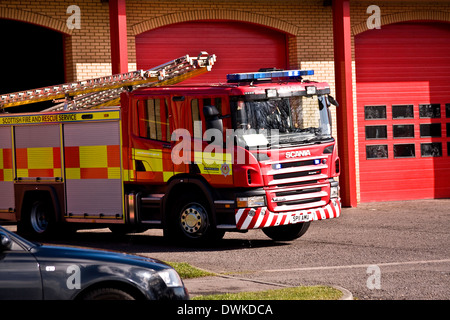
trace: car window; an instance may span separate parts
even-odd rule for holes
[[[7,235],[8,237],[11,241],[11,249],[7,250],[10,251],[25,251],[24,247],[22,246],[11,237],[12,236]]]
[[[11,251],[25,251],[25,249],[13,240],[12,241],[12,246],[10,250]]]

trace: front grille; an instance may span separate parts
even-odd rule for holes
[[[304,161],[296,161],[292,162],[280,163],[279,166],[280,169],[296,167],[305,166],[309,166],[317,164],[315,161],[316,160],[308,160]]]
[[[312,183],[315,181],[327,178],[328,166],[328,158],[325,156],[319,156],[315,157],[310,157],[306,159],[298,160],[274,162],[269,164],[270,168],[267,172],[266,178],[268,186],[275,186],[299,183]]]
[[[276,212],[291,210],[298,210],[317,207],[325,205],[329,199],[329,183],[319,183],[321,184],[309,185],[299,185],[295,187],[282,188],[268,191],[269,206]]]
[[[279,202],[277,204],[278,207],[283,206],[291,206],[308,204],[321,201],[321,198],[311,198],[309,199],[297,200],[293,201]]]
[[[321,190],[321,188],[312,188],[310,189],[298,189],[286,191],[279,192],[275,192],[275,195],[278,197],[294,195],[311,193],[316,192],[320,192]]]
[[[308,171],[292,172],[291,173],[277,174],[273,175],[273,178],[278,180],[281,179],[287,179],[291,178],[302,177],[320,174],[321,172],[321,170],[312,170]]]
[[[271,210],[278,212],[292,210],[299,210],[318,207],[326,205],[329,200],[329,183],[323,181],[327,181],[328,175],[328,156],[318,156],[316,157],[309,157],[300,159],[294,159],[270,163],[270,170],[268,170],[266,178],[268,185],[267,194],[268,204]]]

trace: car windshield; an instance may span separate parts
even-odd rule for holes
[[[331,139],[331,126],[328,108],[328,97],[324,95],[303,96],[275,99],[269,99],[253,101],[249,101],[239,100],[235,105],[233,117],[237,136],[243,139],[245,144],[250,147],[256,145],[260,146],[264,144],[271,145],[295,145],[309,143],[315,143]]]

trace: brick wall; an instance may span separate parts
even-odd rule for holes
[[[127,0],[128,39],[129,47],[129,61],[131,70],[136,65],[134,37],[138,34],[162,26],[179,22],[205,19],[234,20],[254,23],[286,32],[289,36],[289,61],[292,68],[301,67],[303,61],[332,61],[331,7],[324,7],[321,0],[309,1],[283,1],[274,6],[272,0],[246,1],[229,1],[225,0],[205,1],[198,0],[182,1],[175,0],[157,1],[149,1]],[[8,0],[0,2],[0,18],[14,19],[44,26],[53,29],[66,35],[66,74],[68,81],[105,75],[111,72],[110,61],[108,4],[93,0],[63,1],[41,1]],[[67,8],[75,3],[81,9],[81,29],[69,29],[65,23],[71,14],[66,12]],[[327,80],[333,79],[329,66],[319,66],[317,78],[327,75]],[[316,38],[321,38],[325,43],[318,48]]]
[[[204,19],[213,20],[233,20],[249,22],[280,30],[288,34],[289,63],[292,68],[314,68],[316,72],[315,79],[325,80],[334,85],[333,58],[332,19],[331,6],[324,6],[322,0],[287,0],[283,1],[265,0],[243,0],[239,1],[229,0],[173,0],[149,1],[127,0],[128,39],[129,47],[129,68],[134,69],[136,61],[134,37],[138,34],[152,29],[173,23]],[[110,57],[108,3],[97,0],[34,1],[16,0],[0,1],[0,18],[14,19],[44,26],[53,29],[66,35],[66,73],[69,81],[105,75],[111,72]],[[407,5],[402,2],[380,1],[382,24],[404,21],[411,19],[428,19],[450,21],[449,2],[441,1],[431,3],[412,1]],[[366,30],[367,8],[373,2],[363,0],[351,2],[352,33],[357,34]],[[81,9],[81,29],[69,29],[66,23],[71,14],[66,12],[68,7],[75,4]]]
[[[66,75],[67,81],[79,80],[87,78],[105,75],[111,72],[109,46],[109,23],[108,4],[90,0],[64,1],[44,1],[40,0],[32,1],[9,0],[0,2],[0,17],[18,20],[44,26],[62,33],[65,35],[65,49]],[[68,7],[75,4],[80,7],[81,29],[72,29],[68,28],[67,21],[71,16],[71,12],[67,13]],[[39,50],[39,48],[31,48],[34,50]]]

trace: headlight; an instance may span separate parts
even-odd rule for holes
[[[306,89],[306,94],[308,95],[312,95],[316,94],[317,91],[315,86],[307,86]]]
[[[265,206],[265,196],[253,196],[251,197],[241,197],[237,198],[237,207],[258,207]]]
[[[167,269],[160,271],[157,273],[165,283],[166,283],[167,287],[181,287],[183,286],[182,281],[180,277],[177,272],[173,269]]]
[[[266,89],[266,94],[267,98],[276,98],[277,96],[277,90],[273,89]]]
[[[339,183],[336,181],[332,181],[331,183],[330,198],[338,198],[339,196]]]

